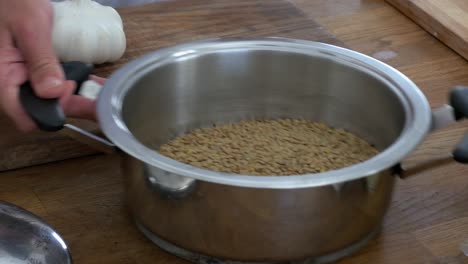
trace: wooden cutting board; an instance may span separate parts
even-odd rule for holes
[[[386,0],[434,36],[468,60],[468,0]]]
[[[285,0],[196,0],[175,0],[149,4],[143,6],[122,8],[118,10],[123,19],[127,40],[127,49],[123,58],[116,63],[97,67],[96,74],[106,77],[125,63],[148,52],[161,48],[184,42],[208,38],[227,37],[249,37],[272,36],[306,39],[341,45],[333,36],[324,30],[321,26],[310,19],[292,4]],[[40,132],[26,135],[18,133],[5,116],[0,116],[0,127],[2,127],[2,137],[0,137],[0,171],[14,169],[98,153],[94,149],[73,140],[61,133],[48,133]],[[78,122],[78,124],[94,131],[98,130],[98,125],[88,122]]]

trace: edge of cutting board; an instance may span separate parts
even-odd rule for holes
[[[407,0],[384,0],[405,15],[410,19],[420,26],[426,31],[433,36],[452,49],[467,60],[468,60],[468,46],[466,42],[451,29],[440,21],[431,18],[431,17],[427,12],[411,1]]]

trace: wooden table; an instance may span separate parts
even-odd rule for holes
[[[62,234],[69,245],[76,263],[144,263],[187,263],[161,251],[140,234],[132,224],[124,206],[123,183],[119,167],[119,157],[111,155],[98,155],[23,169],[0,174],[0,198],[27,208],[42,217],[51,224]],[[468,239],[468,166],[452,163],[419,174],[407,179],[398,181],[392,205],[384,223],[383,234],[362,250],[338,263],[468,263],[468,259],[459,249],[460,243]],[[353,49],[375,57],[396,67],[415,81],[426,95],[434,107],[446,102],[447,93],[452,86],[458,84],[468,84],[468,65],[466,61],[424,31],[382,0],[290,0],[307,15],[313,18],[338,37],[344,44]],[[449,151],[466,130],[466,124],[459,124],[431,135],[425,143],[404,163],[409,166]]]

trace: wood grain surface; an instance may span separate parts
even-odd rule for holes
[[[114,155],[101,155],[71,160],[4,173],[0,173],[0,199],[20,205],[44,218],[62,234],[69,245],[76,263],[130,264],[161,263],[187,263],[160,250],[143,237],[136,229],[127,213],[123,192],[124,184],[120,172],[119,157]],[[418,174],[403,180],[398,180],[391,207],[384,223],[382,234],[363,249],[338,263],[343,264],[384,263],[426,264],[447,263],[455,264],[468,263],[468,259],[461,250],[460,245],[468,239],[468,166],[452,162]],[[346,46],[379,59],[397,68],[410,77],[421,89],[434,107],[446,102],[449,89],[455,84],[468,84],[468,62],[382,0],[290,0],[298,7],[338,37]],[[449,152],[467,130],[467,126],[465,122],[430,135],[417,151],[404,162],[404,166],[412,166]],[[194,9],[195,14],[206,12]],[[303,32],[310,30],[304,25]]]
[[[116,63],[97,66],[96,74],[106,77],[125,63],[137,57],[160,48],[190,41],[208,38],[231,37],[249,37],[272,36],[299,38],[314,40],[335,44],[340,44],[335,38],[289,3],[283,0],[254,1],[200,0],[195,2],[190,0],[178,0],[118,9],[123,19],[127,40],[127,49],[122,59]],[[0,125],[3,135],[0,139],[0,171],[14,169],[87,155],[96,154],[96,150],[71,139],[62,133],[35,133],[26,135],[18,132],[5,116],[0,114]],[[73,121],[91,131],[99,131],[98,126],[92,122]]]
[[[0,145],[0,171],[4,171],[52,162],[89,155],[96,154],[96,150],[88,146],[78,142],[65,135],[62,131],[54,133],[38,131],[32,134],[26,134],[19,132],[11,121],[0,111],[0,126],[1,130]],[[72,120],[72,123],[90,131],[97,131],[97,126],[91,122],[79,120]]]
[[[468,1],[464,0],[386,0],[429,32],[431,34],[456,51],[466,59],[468,59]]]
[[[319,41],[339,45],[343,45],[337,39],[294,6],[285,0],[241,0],[237,1],[219,0],[178,0],[118,9],[124,22],[128,46],[124,57],[116,64],[99,67],[98,72],[106,76],[128,61],[158,49],[187,42],[205,39],[216,38],[245,37],[249,38],[270,36],[296,38]]]

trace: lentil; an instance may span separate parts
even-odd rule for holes
[[[379,153],[374,147],[364,140],[342,129],[336,129],[321,123],[300,119],[275,119],[273,120],[250,120],[227,124],[217,124],[207,128],[200,128],[174,139],[163,145],[159,149],[160,153],[175,160],[198,167],[211,170],[237,174],[245,174],[262,176],[269,175],[279,175],[283,176],[323,172],[349,166],[366,160]]]

